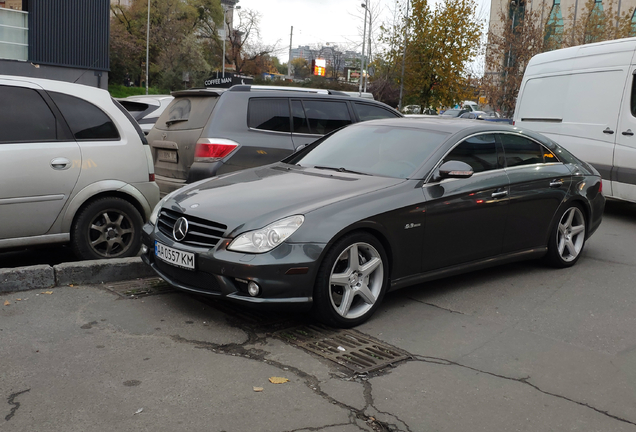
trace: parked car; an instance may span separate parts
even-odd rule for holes
[[[144,228],[142,257],[160,276],[179,289],[255,306],[290,306],[298,310],[311,307],[319,319],[332,326],[349,327],[358,325],[374,314],[387,291],[449,275],[520,260],[544,257],[553,267],[572,267],[580,258],[585,242],[600,225],[605,201],[598,172],[550,140],[532,131],[486,122],[472,122],[456,119],[381,119],[351,125],[322,138],[280,162],[196,182],[164,197]]]
[[[515,124],[538,131],[553,139],[558,139],[563,146],[580,158],[592,164],[602,175],[607,196],[636,203],[636,78],[633,59],[636,52],[636,37],[582,45],[547,52],[533,56],[527,65],[519,91],[513,118]],[[594,111],[591,107],[603,107]]]
[[[465,109],[448,109],[446,110],[440,114],[440,116],[447,117],[458,117],[465,113],[471,112],[469,110]]]
[[[486,119],[485,118],[485,114],[487,114],[483,111],[470,111],[472,112],[467,112],[460,115],[459,118],[482,120]]]
[[[153,155],[158,184],[163,195],[194,181],[229,172],[266,164],[278,161],[329,132],[349,124],[372,119],[402,117],[399,112],[378,101],[349,96],[337,91],[299,88],[238,85],[228,89],[198,89],[173,92],[175,98],[161,116],[148,136]]]
[[[161,114],[175,97],[169,95],[142,95],[138,96],[129,96],[125,98],[121,98],[117,99],[131,114],[139,124],[143,132],[147,135]]]
[[[408,105],[403,108],[402,109],[402,113],[407,114],[422,114],[422,109],[420,105]]]
[[[0,120],[0,221],[0,250],[56,243],[68,243],[79,258],[88,259],[127,257],[138,254],[141,243],[141,229],[159,199],[159,189],[155,182],[151,154],[144,135],[135,121],[123,107],[112,99],[107,91],[87,86],[50,80],[0,75],[0,96],[4,108]]]

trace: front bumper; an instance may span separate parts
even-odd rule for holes
[[[313,287],[319,260],[325,245],[319,244],[283,244],[268,253],[260,254],[247,254],[228,251],[226,247],[229,241],[222,241],[213,248],[196,248],[179,243],[157,231],[153,225],[147,224],[143,228],[142,243],[149,249],[141,255],[142,260],[152,267],[159,276],[178,289],[260,307],[273,306],[277,307],[292,306],[295,310],[310,308],[313,298]],[[155,257],[155,241],[176,249],[196,254],[194,271],[175,267]],[[251,280],[260,286],[259,296],[250,296],[246,286]]]

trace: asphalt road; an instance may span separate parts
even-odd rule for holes
[[[119,296],[104,286],[56,287],[50,295],[39,290],[0,295],[0,430],[5,431],[40,430],[74,432],[115,430],[190,431],[455,431],[636,431],[636,253],[636,204],[609,202],[602,225],[590,240],[579,263],[571,269],[553,270],[535,262],[513,264],[411,287],[388,295],[377,315],[356,330],[408,352],[412,357],[374,373],[356,374],[333,362],[277,339],[266,322],[280,321],[282,327],[307,324],[303,317],[265,314],[255,321],[228,310],[223,312],[196,297],[174,292],[136,298]],[[284,377],[290,381],[273,385],[271,377]]]

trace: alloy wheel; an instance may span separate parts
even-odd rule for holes
[[[560,257],[566,262],[570,262],[576,259],[580,253],[583,247],[585,239],[585,219],[581,210],[577,207],[571,207],[562,216],[558,226],[557,239],[557,247]]]

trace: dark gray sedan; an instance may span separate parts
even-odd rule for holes
[[[586,240],[600,225],[605,201],[598,172],[547,138],[533,132],[506,125],[429,118],[380,120],[355,124],[339,130],[302,149],[281,162],[200,181],[173,192],[159,203],[144,230],[142,258],[172,285],[183,290],[261,306],[273,305],[312,308],[319,320],[334,326],[349,327],[362,323],[375,312],[387,291],[429,280],[519,260],[541,258],[553,266],[568,267],[578,262]]]

